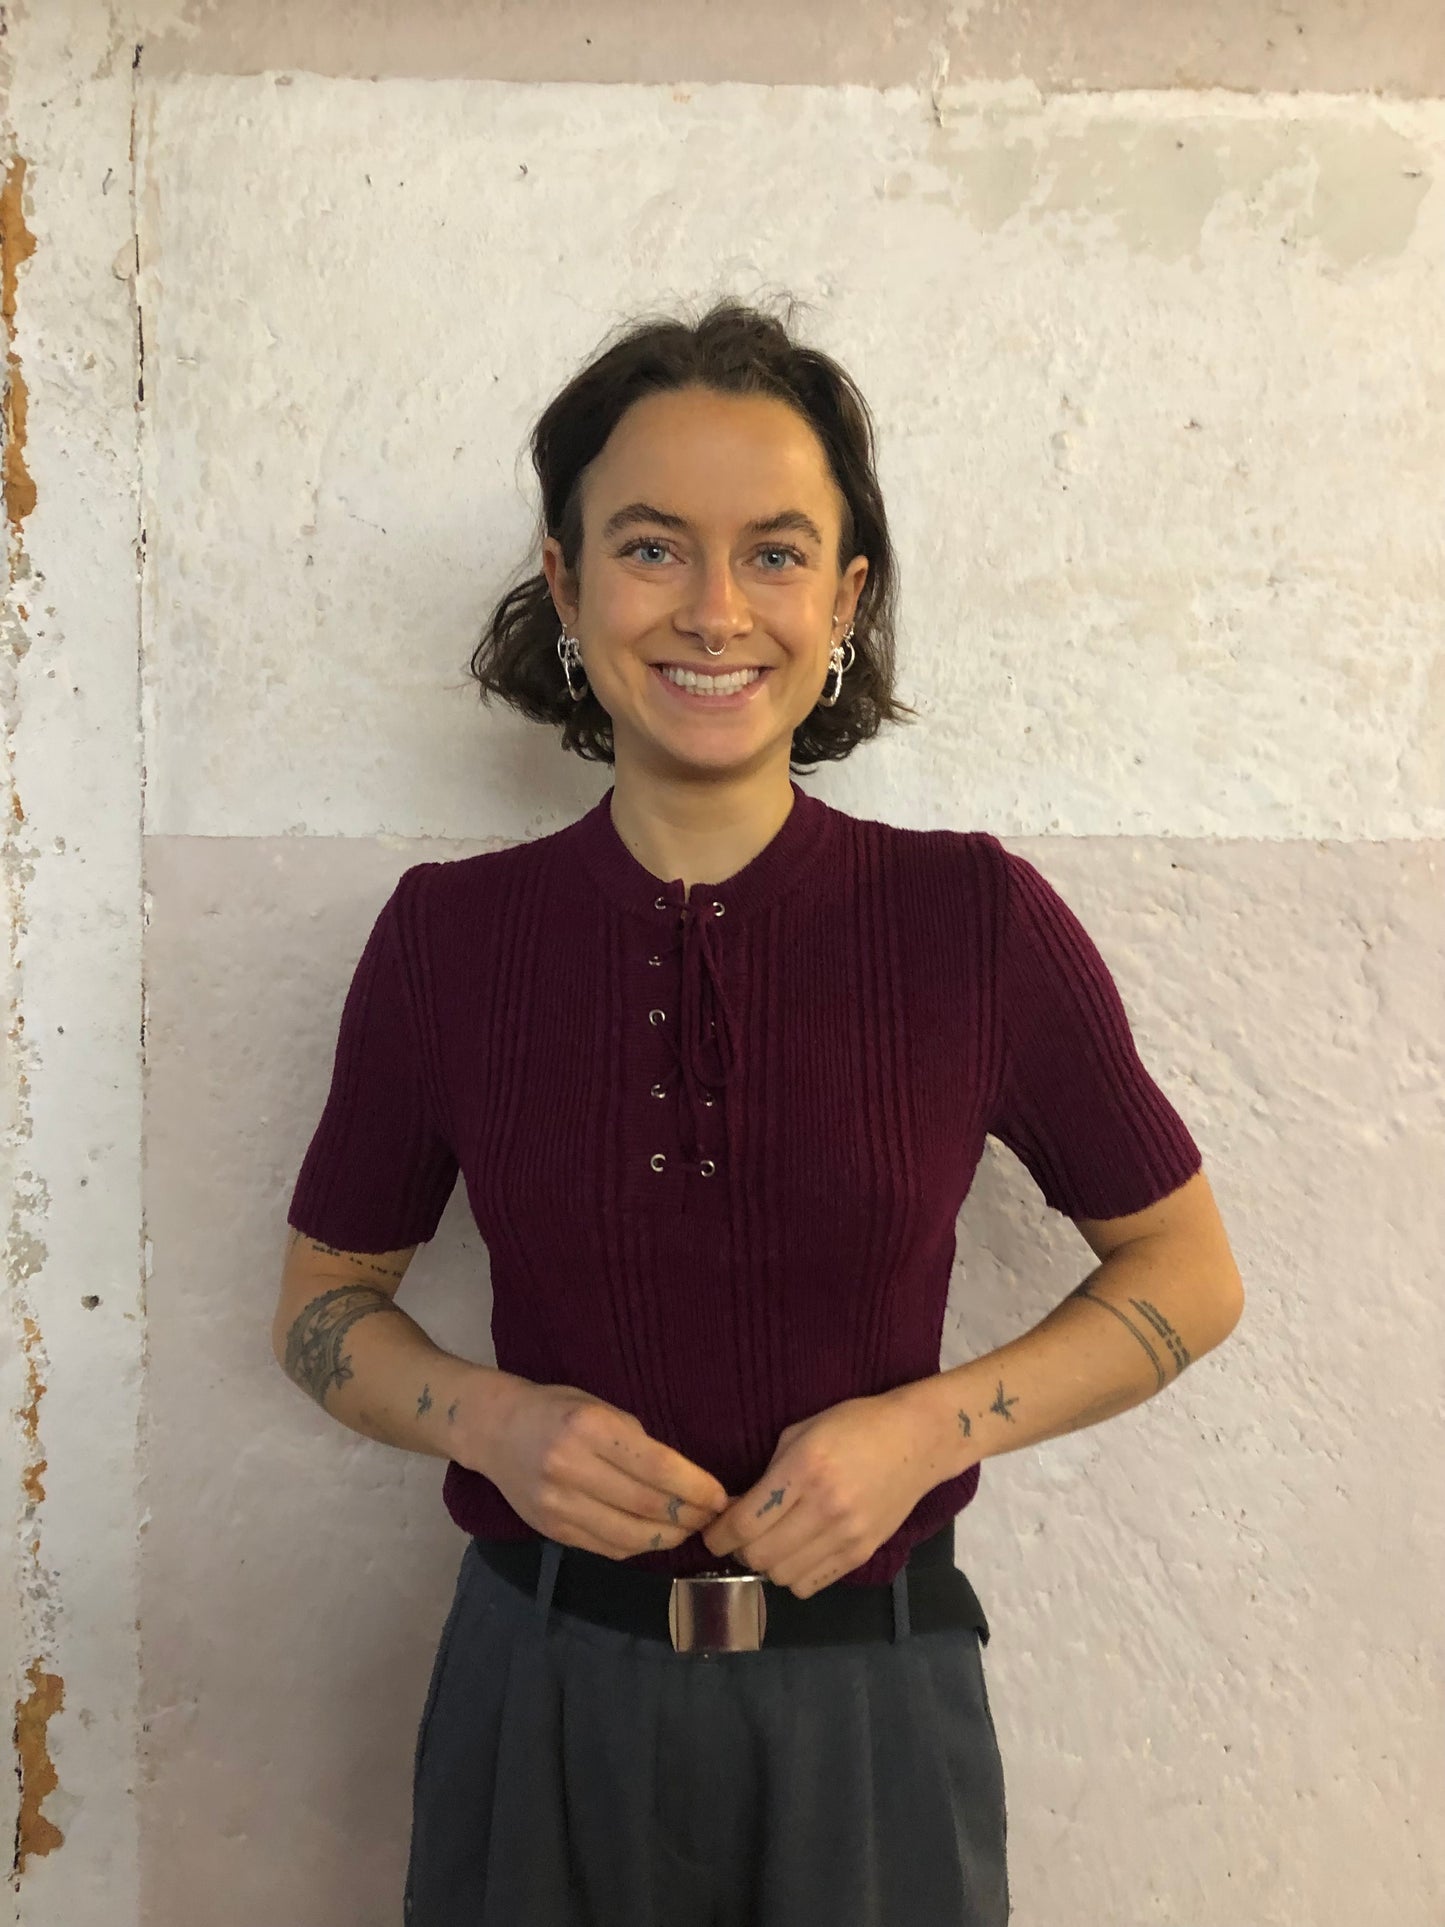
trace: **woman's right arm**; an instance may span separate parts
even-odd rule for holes
[[[417,1246],[384,1253],[346,1253],[291,1228],[272,1333],[272,1350],[288,1376],[339,1422],[379,1442],[462,1462],[485,1474],[495,1439],[528,1381],[443,1351],[394,1300]]]
[[[382,1253],[348,1253],[312,1239],[292,1227],[272,1331],[273,1352],[288,1376],[340,1422],[374,1440],[456,1461],[490,1478],[521,1518],[545,1536],[616,1559],[673,1547],[708,1525],[729,1504],[729,1495],[713,1476],[646,1432],[637,1418],[575,1386],[542,1384],[446,1353],[393,1300],[417,1247]]]

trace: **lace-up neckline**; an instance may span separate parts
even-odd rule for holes
[[[690,1165],[698,1162],[703,1109],[711,1103],[710,1090],[723,1088],[734,1075],[738,1064],[738,1019],[727,997],[721,966],[718,918],[726,913],[724,904],[718,899],[694,906],[685,902],[678,910],[678,932],[675,947],[681,951],[681,1000],[677,1038],[668,1037],[685,1095],[683,1152]]]
[[[659,1079],[657,1066],[649,1074],[652,1100],[676,1097],[676,1122],[656,1117],[647,1156],[652,1172],[663,1178],[672,1164],[703,1179],[715,1178],[726,1155],[726,1090],[741,1071],[742,1026],[734,995],[729,998],[727,958],[749,920],[797,887],[823,854],[834,812],[792,782],[793,806],[775,835],[753,859],[725,880],[685,888],[682,878],[664,881],[648,870],[625,844],[611,816],[612,788],[574,828],[579,853],[599,888],[620,910],[650,926],[638,932],[637,949],[652,996],[638,999],[637,1023],[650,1026],[648,1050],[672,1060]]]

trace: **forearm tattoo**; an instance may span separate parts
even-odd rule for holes
[[[995,1397],[986,1409],[1009,1423],[1017,1423],[1011,1408],[1019,1402],[1019,1395],[1006,1395],[1004,1384],[1000,1379]],[[956,1412],[961,1434],[966,1439],[972,1437],[972,1421],[968,1412],[961,1408]]]
[[[283,1369],[324,1408],[327,1393],[354,1376],[349,1358],[343,1348],[347,1333],[359,1320],[374,1314],[399,1310],[390,1294],[380,1288],[358,1282],[339,1285],[314,1299],[301,1311],[287,1334]]]
[[[1091,1292],[1087,1279],[1071,1293],[1105,1309],[1120,1321],[1142,1347],[1154,1365],[1158,1389],[1162,1389],[1172,1375],[1177,1378],[1192,1359],[1178,1331],[1152,1302],[1134,1297],[1128,1300],[1133,1313]],[[1059,1429],[1076,1429],[1115,1415],[1137,1402],[1134,1394],[1114,1392],[1099,1398]],[[994,1399],[986,1409],[1003,1420],[1015,1423],[1012,1407],[1019,1402],[1018,1395],[1007,1395],[1001,1379]],[[960,1407],[956,1414],[961,1436],[966,1440],[972,1437],[972,1417]]]
[[[1019,1402],[1017,1396],[1011,1397],[1005,1397],[1004,1386],[1001,1379],[996,1396],[988,1409],[1002,1418],[1013,1422],[1011,1407]]]
[[[1128,1302],[1139,1315],[1136,1319],[1119,1306],[1093,1294],[1086,1279],[1071,1295],[1083,1298],[1111,1312],[1132,1334],[1148,1355],[1155,1368],[1158,1389],[1162,1389],[1169,1379],[1166,1359],[1173,1363],[1176,1378],[1192,1360],[1179,1334],[1157,1307],[1147,1301],[1132,1297]]]

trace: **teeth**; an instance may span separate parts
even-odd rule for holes
[[[722,694],[734,692],[755,681],[762,672],[756,669],[724,675],[704,675],[689,671],[663,667],[660,673],[672,682],[691,691],[708,694]]]

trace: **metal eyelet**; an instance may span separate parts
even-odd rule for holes
[[[666,1087],[661,1083],[655,1083],[651,1088],[650,1094],[655,1098],[663,1099],[666,1095]]]
[[[716,1099],[714,1095],[709,1094],[704,1096],[703,1103],[707,1107],[712,1107],[716,1104]]]
[[[711,906],[715,915],[720,917],[725,914],[725,905],[718,901],[714,900]]]
[[[659,1024],[666,1021],[666,1012],[660,1009],[652,1009],[648,1014],[650,1023],[655,1027]]]
[[[668,906],[666,897],[662,896],[658,896],[655,900],[654,907],[660,910],[665,910]]]
[[[699,1175],[704,1177],[708,1177],[714,1174],[716,1168],[714,1162],[710,1159],[704,1159],[698,1167]]]
[[[654,1171],[661,1172],[664,1170],[666,1162],[665,1153],[654,1153],[650,1161],[651,1167]]]
[[[663,960],[660,956],[654,955],[648,958],[648,964],[655,967],[660,966]]]

